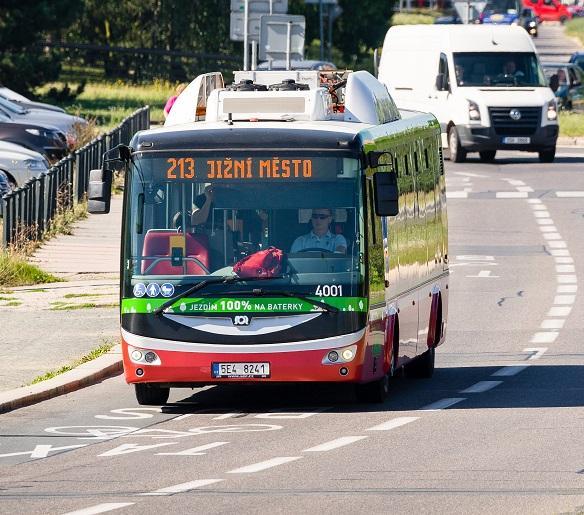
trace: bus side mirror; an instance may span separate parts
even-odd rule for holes
[[[89,177],[88,200],[88,212],[92,214],[106,214],[110,212],[111,196],[111,192],[113,177],[113,171],[100,169],[96,170],[91,170]]]
[[[398,202],[399,194],[397,184],[396,174],[392,172],[378,172],[373,175],[374,189],[374,198],[375,214],[378,216],[396,216],[399,211]]]
[[[443,91],[447,90],[446,81],[446,75],[443,73],[438,73],[436,77],[435,85],[437,90],[439,91]]]

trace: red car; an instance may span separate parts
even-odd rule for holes
[[[557,0],[523,0],[523,6],[533,9],[537,18],[541,21],[560,21],[562,24],[571,19],[572,19],[572,13],[567,8],[567,7]]]

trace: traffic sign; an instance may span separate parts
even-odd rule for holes
[[[250,13],[257,12],[268,14],[270,13],[270,2],[272,7],[272,14],[283,14],[287,13],[288,5],[288,0],[263,0],[248,0],[248,9]],[[243,12],[245,8],[245,0],[231,0],[231,6],[230,8],[231,12]]]
[[[304,16],[298,15],[263,15],[261,18],[259,56],[259,60],[275,60],[280,59],[285,60],[289,50],[290,54],[290,59],[302,60],[304,55],[305,29],[306,25]]]
[[[244,41],[244,11],[240,12],[230,12],[230,39],[233,41]],[[248,17],[248,41],[253,41],[251,40],[259,41],[260,31],[260,17],[266,13],[249,12]]]

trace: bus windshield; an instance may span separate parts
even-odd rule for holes
[[[333,296],[357,296],[362,280],[363,222],[359,160],[323,152],[316,155],[299,152],[279,152],[275,155],[257,151],[226,156],[224,151],[163,154],[137,154],[130,168],[127,192],[130,200],[126,208],[124,266],[126,292],[136,294],[136,284],[162,283],[183,290],[203,280],[210,282],[201,292],[205,294],[226,290],[243,292],[255,288],[279,290],[318,295],[318,286],[327,285]],[[255,263],[261,268],[266,250],[271,247],[281,250],[283,257],[272,274],[260,283],[231,282],[228,286],[216,285],[212,278],[235,276],[242,262]]]
[[[479,87],[483,86],[496,87],[547,87],[544,75],[535,54],[527,52],[522,53],[512,52],[465,52],[463,53],[454,53],[453,57],[457,82],[458,86],[465,87]]]

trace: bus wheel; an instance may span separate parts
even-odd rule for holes
[[[168,400],[170,388],[157,387],[149,384],[139,383],[134,385],[135,387],[135,393],[138,404],[143,405],[164,405]]]
[[[365,403],[381,403],[385,401],[389,393],[389,377],[386,373],[381,379],[368,383],[355,385],[355,392],[358,402]]]
[[[490,150],[488,151],[480,151],[479,154],[481,162],[485,162],[490,163],[494,161],[496,154],[496,150]]]
[[[458,132],[455,126],[452,126],[448,132],[448,143],[450,156],[450,160],[457,163],[464,162],[466,158],[466,154],[465,150],[461,146],[459,137]]]
[[[431,348],[429,349],[406,366],[406,376],[412,378],[428,378],[432,377],[435,367],[435,348]]]

